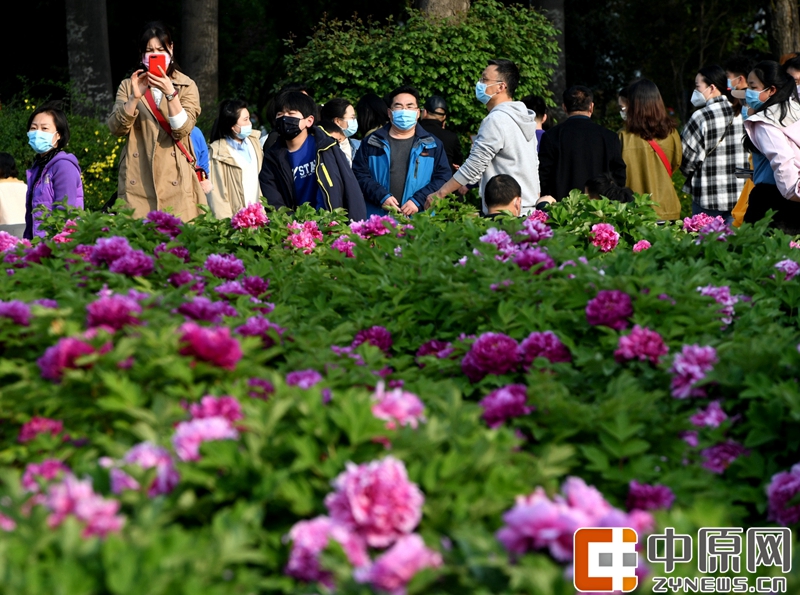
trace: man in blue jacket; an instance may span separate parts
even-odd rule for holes
[[[337,208],[345,208],[351,220],[358,221],[365,219],[367,215],[362,193],[344,154],[335,140],[314,124],[317,107],[311,98],[300,92],[290,92],[280,95],[276,101],[277,111],[275,126],[279,139],[265,154],[259,179],[262,194],[275,208],[286,207],[294,211],[300,204],[311,204],[315,209],[332,211]]]
[[[353,171],[366,201],[368,214],[384,214],[388,210],[398,210],[409,217],[423,209],[427,196],[449,180],[451,171],[442,143],[417,124],[420,115],[418,91],[411,86],[402,86],[392,92],[387,98],[390,122],[364,139],[353,161]]]

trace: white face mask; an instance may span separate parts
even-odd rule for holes
[[[695,89],[691,97],[691,104],[698,108],[706,106],[707,101],[705,97],[699,90]]]

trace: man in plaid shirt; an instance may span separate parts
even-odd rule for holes
[[[743,186],[743,181],[735,177],[735,168],[749,168],[746,152],[742,143],[744,132],[741,115],[735,113],[726,95],[728,91],[724,71],[718,66],[702,68],[696,79],[696,86],[692,99],[692,104],[700,108],[692,114],[682,133],[683,155],[681,170],[688,178],[682,190],[692,195],[692,213],[697,214],[702,212],[712,216],[722,216],[728,223],[732,222],[731,212],[737,201]]]

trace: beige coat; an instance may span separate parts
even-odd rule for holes
[[[114,108],[107,121],[111,133],[117,136],[127,136],[127,142],[120,159],[118,197],[124,199],[134,211],[134,216],[140,218],[155,210],[171,209],[173,213],[185,222],[199,215],[198,204],[207,204],[193,167],[173,142],[179,139],[194,158],[194,152],[190,140],[190,134],[201,111],[197,86],[192,80],[182,73],[175,71],[171,78],[188,118],[185,124],[168,135],[159,124],[145,98],[141,99],[133,116],[125,112],[124,105],[132,94],[132,85],[130,79],[124,80],[119,87]],[[168,117],[168,101],[163,97],[159,108],[166,121]]]
[[[227,141],[223,137],[211,143],[209,147],[209,177],[214,187],[208,197],[208,202],[213,214],[217,219],[230,218],[246,206],[242,178],[243,172],[231,153]],[[263,151],[260,141],[260,131],[255,129],[245,141],[251,143],[255,153],[257,162],[257,171],[260,172],[263,161]]]

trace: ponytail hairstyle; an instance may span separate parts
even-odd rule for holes
[[[725,96],[734,108],[734,109],[741,104],[732,96],[730,91],[727,87],[727,76],[724,70],[718,65],[712,65],[701,68],[698,72],[701,76],[706,84],[710,86],[713,85]]]
[[[232,129],[240,117],[242,109],[246,109],[248,107],[245,101],[238,99],[225,100],[221,103],[218,115],[212,127],[210,138],[210,143],[222,138],[227,137],[233,138],[234,134]]]

